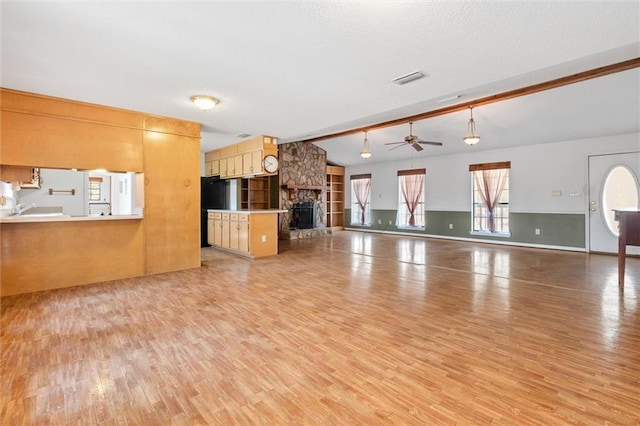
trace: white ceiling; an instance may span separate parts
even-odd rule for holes
[[[290,142],[404,117],[549,80],[640,56],[640,2],[421,2],[417,1],[335,2],[6,2],[1,3],[2,60],[0,86],[201,122],[203,152],[236,142],[239,134],[269,134]],[[479,150],[640,131],[640,75],[637,69],[473,109],[481,142],[472,149],[462,142],[468,119],[467,111],[415,122],[413,133],[424,139],[443,141],[444,147],[427,146],[420,154],[405,146],[390,152],[383,143],[402,140],[410,128],[404,125],[370,131],[369,136],[373,158],[364,161],[359,155],[364,135],[354,135],[318,142],[333,163],[348,165],[428,155],[443,155],[470,149]],[[222,101],[214,111],[202,112],[188,101],[194,94],[214,95]],[[391,83],[393,78],[418,70],[429,77],[401,86]],[[456,101],[436,102],[458,94]]]

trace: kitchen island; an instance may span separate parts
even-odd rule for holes
[[[208,214],[208,224],[207,235],[208,243],[215,247],[242,255],[256,258],[274,255],[278,254],[278,213],[283,213],[287,210],[268,209],[264,210],[221,210],[209,209]]]

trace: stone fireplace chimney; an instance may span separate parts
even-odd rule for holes
[[[280,214],[280,237],[284,239],[292,239],[310,237],[315,235],[328,233],[326,226],[326,206],[325,202],[326,182],[326,151],[310,143],[304,142],[298,142],[279,145],[281,167],[279,175],[281,208],[289,213]],[[296,232],[300,230],[292,230],[292,208],[303,203],[307,205],[312,202],[315,213],[315,228],[305,228],[303,232]]]

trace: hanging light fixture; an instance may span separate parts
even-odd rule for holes
[[[219,100],[215,98],[210,96],[200,95],[195,95],[190,98],[193,103],[204,111],[206,111],[216,106],[219,102]]]
[[[370,158],[372,154],[371,153],[369,149],[369,143],[367,137],[367,132],[366,130],[364,131],[365,135],[362,151],[360,153],[361,157],[366,159]]]
[[[476,130],[475,123],[473,117],[473,106],[469,106],[470,112],[470,119],[468,123],[468,128],[467,135],[463,139],[465,143],[471,146],[476,144],[480,141],[480,136],[476,134]]]

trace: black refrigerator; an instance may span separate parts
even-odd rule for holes
[[[207,224],[208,218],[207,209],[227,209],[227,196],[226,181],[216,176],[211,177],[201,177],[201,247],[208,247],[209,245],[207,241]]]

